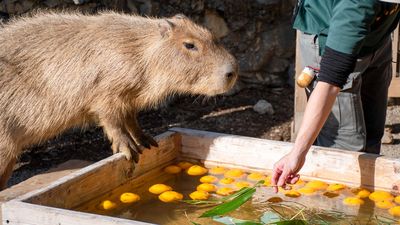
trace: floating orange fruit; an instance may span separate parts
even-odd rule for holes
[[[377,202],[375,201],[380,201],[385,200],[392,201],[394,198],[392,194],[388,192],[384,191],[376,191],[372,192],[369,196],[369,200],[370,198],[371,200]]]
[[[252,185],[250,183],[245,181],[240,181],[242,182],[237,182],[233,184],[239,189],[246,187],[248,187]]]
[[[389,209],[389,213],[393,216],[400,217],[400,206],[396,206],[394,207],[393,207]]]
[[[219,195],[226,196],[234,193],[236,191],[231,188],[227,187],[221,187],[223,188],[220,188],[215,192]]]
[[[297,186],[304,185],[306,182],[304,180],[300,179],[294,184],[292,184]]]
[[[346,186],[342,184],[334,183],[336,184],[331,184],[327,187],[327,191],[338,191],[343,189],[347,187]]]
[[[136,202],[140,200],[140,196],[136,194],[127,192],[120,195],[120,201],[123,203],[131,203]]]
[[[351,191],[357,196],[355,197],[361,198],[365,198],[369,197],[370,193],[370,191],[366,189],[360,188],[356,188]]]
[[[293,198],[296,198],[301,196],[301,193],[299,191],[293,190],[289,190],[285,192],[285,196]]]
[[[231,177],[235,178],[240,177],[245,173],[242,170],[238,169],[230,169],[232,170],[228,170],[224,175],[226,177]]]
[[[204,191],[196,191],[192,192],[189,196],[191,199],[196,200],[206,200],[208,199],[210,194],[208,192]]]
[[[159,199],[164,202],[172,202],[176,201],[181,200],[183,199],[183,195],[177,192],[173,191],[168,191],[164,192],[158,196]]]
[[[152,185],[149,189],[149,192],[155,194],[160,194],[167,191],[171,191],[172,189],[173,188],[169,186],[164,184],[156,184]]]
[[[104,201],[100,203],[100,207],[105,210],[112,210],[112,209],[116,208],[117,204],[109,200],[104,200]]]
[[[355,197],[348,197],[344,199],[343,202],[345,205],[356,206],[364,204],[364,201],[362,199]]]
[[[181,169],[185,170],[191,167],[192,165],[193,167],[193,164],[189,162],[183,161],[181,162],[180,162],[176,165],[179,166]]]
[[[205,168],[201,166],[197,165],[194,165],[189,168],[188,167],[187,173],[188,175],[195,176],[203,175],[209,171]]]
[[[203,183],[197,186],[197,188],[198,191],[215,192],[217,189],[217,188],[214,184],[204,183]]]
[[[382,209],[388,209],[394,207],[395,205],[391,200],[387,200],[383,199],[384,200],[375,201],[375,206]]]
[[[302,194],[306,195],[310,195],[314,194],[316,190],[312,188],[308,187],[301,187],[303,188],[299,188],[297,191]]]
[[[234,182],[235,180],[232,178],[224,178],[220,180],[219,183],[224,184],[230,184]]]
[[[397,204],[400,204],[400,195],[398,196],[396,196],[394,200]]]
[[[205,183],[214,183],[218,181],[218,178],[214,176],[209,175],[205,175],[207,176],[204,176],[200,178],[200,182]]]
[[[250,173],[247,177],[248,180],[257,181],[261,180],[265,180],[266,178],[266,176],[260,173],[254,172],[256,173]]]
[[[164,172],[171,174],[176,174],[181,172],[182,168],[178,166],[174,165],[169,165],[171,166],[168,166],[164,168]]]
[[[217,167],[219,166],[215,167],[214,167],[210,169],[209,173],[212,174],[224,174],[227,170],[227,169],[223,167]]]
[[[325,190],[328,186],[328,184],[322,181],[316,180],[314,180],[309,182],[304,186],[310,188],[311,188],[315,190]]]

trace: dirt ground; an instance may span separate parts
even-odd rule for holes
[[[241,135],[283,141],[290,141],[290,125],[293,118],[293,88],[288,85],[282,88],[258,87],[243,90],[232,96],[220,96],[206,99],[202,97],[179,97],[171,100],[159,109],[142,112],[139,119],[143,129],[151,135],[157,135],[173,127],[181,127]],[[100,128],[95,127],[85,130],[76,129],[68,131],[64,134],[39,146],[33,147],[22,155],[10,181],[9,186],[18,183],[36,174],[43,172],[56,165],[71,159],[78,159],[92,161],[97,161],[111,155],[110,144]],[[400,157],[400,107],[397,103],[388,107],[388,127],[392,130],[394,145],[384,145],[382,153],[387,155]],[[272,104],[275,112],[271,117],[267,114],[260,115],[251,108],[259,99],[264,99]]]

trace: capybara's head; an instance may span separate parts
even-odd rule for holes
[[[220,44],[217,41],[210,31],[196,24],[183,15],[179,14],[171,18],[160,20],[159,25],[161,42],[158,45],[158,67],[164,75],[168,75],[170,83],[169,86],[177,92],[186,93],[209,95],[209,96],[223,93],[230,89],[234,84],[238,76],[238,66],[234,57]]]

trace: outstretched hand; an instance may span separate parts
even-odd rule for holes
[[[275,192],[278,192],[278,187],[285,187],[286,184],[292,184],[296,183],[299,179],[299,175],[297,174],[304,164],[305,160],[305,155],[300,154],[296,153],[290,152],[279,160],[274,166],[271,183],[273,185]]]

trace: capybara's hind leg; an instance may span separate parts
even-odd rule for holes
[[[13,169],[17,159],[14,152],[10,152],[10,150],[7,151],[7,149],[3,148],[0,146],[0,191],[6,188],[7,187],[7,183],[13,171]]]

